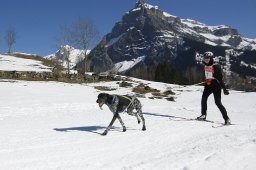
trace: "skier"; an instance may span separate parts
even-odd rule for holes
[[[224,125],[228,125],[232,123],[231,122],[227,114],[227,112],[224,106],[222,105],[221,100],[221,89],[223,89],[224,94],[227,95],[229,94],[229,91],[227,90],[223,81],[223,78],[222,71],[219,65],[215,64],[214,65],[213,56],[214,56],[212,52],[208,51],[204,53],[204,58],[203,62],[205,66],[204,68],[205,72],[205,76],[206,80],[201,102],[201,116],[197,117],[197,120],[206,120],[207,102],[207,100],[210,94],[213,93],[215,101],[216,104],[219,109],[220,110],[225,121]]]

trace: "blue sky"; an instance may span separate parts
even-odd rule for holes
[[[57,50],[57,43],[53,38],[58,32],[59,25],[71,24],[77,17],[87,17],[93,20],[100,32],[101,36],[109,33],[116,22],[120,21],[125,12],[126,12],[133,8],[137,0],[1,0],[0,13],[0,53],[7,52],[7,47],[4,41],[5,32],[9,26],[14,27],[17,33],[17,41],[13,49],[14,51],[37,54],[44,56],[53,53]],[[248,38],[256,39],[256,0],[144,0],[150,4],[156,6],[168,13],[183,18],[188,18],[199,21],[208,25],[227,25],[232,27],[238,29],[239,33]]]

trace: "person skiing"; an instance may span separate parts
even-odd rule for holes
[[[225,83],[224,85],[222,71],[219,65],[215,64],[213,59],[214,55],[212,52],[208,51],[204,53],[204,57],[203,61],[204,65],[205,77],[206,78],[204,90],[202,95],[201,106],[201,116],[197,117],[197,120],[206,120],[207,113],[207,100],[209,96],[209,95],[213,93],[214,97],[215,103],[219,109],[225,121],[224,125],[228,125],[232,123],[231,122],[227,114],[227,112],[224,106],[222,105],[221,100],[221,89],[223,89],[224,94],[228,96],[229,92],[226,88]]]

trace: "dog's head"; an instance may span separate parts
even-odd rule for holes
[[[98,99],[96,101],[98,104],[101,110],[102,110],[102,106],[106,103],[110,95],[106,93],[101,93],[98,95]]]

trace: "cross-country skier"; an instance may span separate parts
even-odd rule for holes
[[[224,94],[227,95],[229,94],[228,90],[227,90],[223,81],[223,78],[222,71],[219,65],[215,64],[214,63],[213,57],[214,57],[213,53],[209,51],[208,51],[204,53],[204,58],[203,62],[205,66],[204,65],[205,76],[206,80],[201,102],[201,116],[197,117],[198,120],[206,120],[207,110],[207,100],[210,94],[213,93],[215,101],[216,104],[219,109],[220,110],[225,121],[225,125],[227,125],[231,124],[231,122],[227,114],[227,112],[224,106],[222,105],[221,100],[221,89],[223,89]]]

